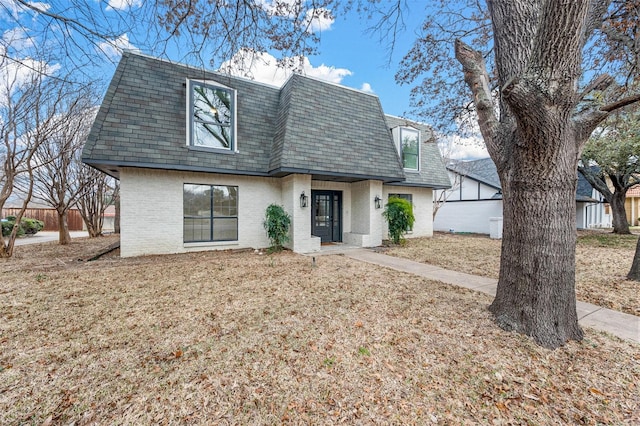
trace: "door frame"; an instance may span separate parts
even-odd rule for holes
[[[329,241],[322,241],[325,242],[342,242],[342,235],[343,225],[342,221],[343,213],[343,195],[342,191],[330,190],[311,190],[311,234],[315,236],[316,224],[315,218],[316,214],[316,197],[319,195],[331,195],[331,208],[329,213],[331,224],[331,235]],[[334,203],[337,202],[337,217],[335,217],[335,208]]]

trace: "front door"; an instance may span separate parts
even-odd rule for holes
[[[342,204],[342,192],[338,191],[312,191],[312,235],[320,237],[322,242],[342,242],[341,218]]]

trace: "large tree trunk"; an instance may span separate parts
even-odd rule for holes
[[[578,324],[575,294],[575,213],[577,166],[582,147],[593,130],[608,114],[606,109],[575,112],[581,97],[577,90],[580,73],[581,53],[587,34],[594,29],[603,12],[596,2],[555,1],[487,0],[493,26],[495,62],[500,99],[500,114],[496,115],[493,93],[482,53],[474,50],[460,40],[456,40],[456,57],[463,66],[465,81],[472,92],[480,129],[489,152],[496,165],[503,189],[503,238],[500,274],[495,301],[489,307],[500,327],[526,334],[545,347],[555,348],[570,340],[580,340],[584,336]]]
[[[612,193],[610,202],[613,226],[613,233],[620,234],[630,234],[629,224],[627,218],[625,206],[626,190],[618,190]]]
[[[557,126],[550,126],[545,133],[534,138],[543,146],[552,143],[565,149],[559,149],[551,156],[543,155],[540,149],[517,149],[504,173],[503,186],[503,210],[504,224],[500,273],[496,297],[489,308],[502,328],[530,335],[539,345],[552,348],[562,345],[569,340],[580,340],[583,336],[576,313],[575,282],[576,210],[575,204],[577,164],[573,140],[570,136],[553,134]],[[540,164],[554,164],[555,167],[541,167]]]
[[[627,279],[636,281],[640,281],[640,237],[637,243],[634,257],[630,271],[627,276]]]
[[[71,238],[68,225],[68,219],[67,210],[63,210],[62,212],[58,211],[59,238],[59,245],[66,245],[71,243]]]

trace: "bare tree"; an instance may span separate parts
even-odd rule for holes
[[[104,212],[109,205],[116,202],[119,197],[119,186],[113,178],[94,168],[83,164],[79,177],[82,186],[86,189],[79,198],[77,202],[77,206],[85,224],[90,237],[97,237],[102,235],[104,220]]]
[[[0,257],[12,257],[14,250],[14,246],[19,224],[30,200],[33,191],[34,157],[37,151],[48,139],[59,123],[55,118],[61,107],[61,100],[58,94],[58,80],[45,77],[50,67],[43,62],[31,60],[30,67],[16,66],[14,62],[0,57],[0,136],[2,143],[0,150],[1,165],[0,178],[0,212],[14,191],[15,186],[19,181],[23,182],[22,206],[16,217],[16,224],[8,237],[0,236]]]
[[[465,176],[458,173],[450,174],[451,181],[451,188],[447,189],[438,190],[434,191],[434,200],[432,218],[435,219],[438,212],[445,204],[454,193],[459,190],[464,180]]]
[[[95,79],[95,72],[99,72],[101,67],[118,56],[113,54],[120,48],[130,48],[134,45],[129,38],[137,27],[149,28],[148,32],[143,32],[145,39],[136,39],[135,43],[140,47],[153,44],[159,37],[153,28],[160,28],[156,25],[155,2],[96,2],[92,0],[52,0],[45,2],[39,2],[23,0],[5,0],[0,3],[0,14],[7,29],[4,37],[0,39],[0,55],[14,63],[29,67],[29,62],[26,55],[12,54],[11,44],[7,44],[6,33],[11,35],[20,42],[20,49],[25,50],[34,45],[46,46],[49,58],[60,64],[62,68],[69,72],[73,70],[67,77],[76,80]]]
[[[95,114],[94,99],[89,88],[85,86],[71,88],[67,83],[59,87],[60,106],[58,114],[51,120],[51,124],[54,128],[49,131],[46,139],[35,151],[33,158],[34,163],[33,184],[33,197],[42,201],[56,210],[58,218],[59,240],[60,245],[70,244],[71,240],[68,224],[68,212],[85,193],[94,189],[84,185],[81,175],[83,165],[80,159],[82,147],[88,135]]]

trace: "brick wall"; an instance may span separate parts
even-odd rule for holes
[[[266,208],[270,203],[282,204],[280,179],[214,174],[165,171],[127,168],[121,171],[121,255],[125,257],[142,255],[223,249],[268,247],[269,242],[262,224]],[[183,243],[183,187],[184,183],[238,186],[238,210],[239,218],[238,241],[231,242]]]
[[[154,170],[148,169],[124,168],[121,172],[121,257],[223,249],[262,248],[270,246],[263,225],[265,210],[270,203],[281,204],[292,217],[291,241],[288,246],[297,252],[311,252],[320,250],[320,238],[311,236],[311,216],[312,206],[301,208],[298,202],[302,191],[311,199],[311,189],[328,189],[343,192],[343,231],[345,242],[367,246],[380,245],[382,238],[387,238],[387,229],[382,217],[382,209],[375,209],[373,201],[376,195],[380,195],[385,203],[389,193],[409,193],[413,195],[414,211],[416,218],[413,231],[408,237],[431,236],[433,232],[431,217],[432,213],[432,189],[423,188],[384,186],[378,181],[367,181],[351,184],[345,183],[312,181],[310,175],[291,175],[281,179],[232,175]],[[195,184],[228,185],[238,186],[238,241],[228,242],[183,243],[183,187],[185,183]]]
[[[428,237],[433,236],[433,190],[430,188],[394,186],[385,185],[383,189],[384,193],[383,200],[383,208],[388,200],[389,194],[412,194],[413,209],[415,218],[415,222],[412,231],[404,236],[405,238]],[[385,219],[382,226],[383,238],[388,239],[388,227]]]

